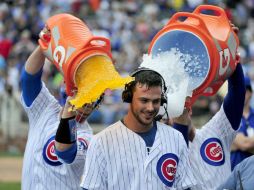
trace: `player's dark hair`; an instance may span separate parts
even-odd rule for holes
[[[155,87],[159,86],[162,87],[163,85],[162,79],[161,76],[157,73],[151,70],[143,70],[145,71],[141,71],[135,74],[134,73],[135,80],[125,85],[128,85],[130,90],[133,92],[134,92],[136,84],[139,83],[143,85],[145,85],[149,88],[151,87]],[[163,88],[162,90],[164,90]]]
[[[164,80],[160,74],[152,70],[145,68],[140,68],[130,75],[136,78],[135,79],[135,80],[125,85],[125,88],[123,92],[122,93],[122,100],[127,103],[131,103],[136,84],[146,85],[148,88],[160,86],[162,88],[161,101],[161,105],[164,105],[162,104],[167,103],[167,99],[165,96],[166,88]]]

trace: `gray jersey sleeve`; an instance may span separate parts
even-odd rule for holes
[[[233,171],[226,181],[221,185],[219,186],[218,190],[226,189],[235,190],[233,189],[242,190],[252,190],[254,186],[254,179],[253,175],[254,167],[254,156],[250,156],[252,157],[247,158],[235,167]]]
[[[234,172],[232,172],[228,179],[216,189],[218,190],[222,190],[226,189],[231,190],[237,189],[236,188],[237,175],[236,175],[237,173],[235,169]]]

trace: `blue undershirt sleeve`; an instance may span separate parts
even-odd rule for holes
[[[33,75],[30,74],[26,72],[25,68],[23,67],[21,75],[21,88],[25,104],[28,106],[30,106],[38,95],[42,87],[41,77],[42,75],[42,69],[37,73]]]
[[[236,68],[233,74],[229,77],[228,82],[228,92],[225,98],[224,97],[223,107],[226,115],[231,125],[234,130],[237,130],[240,124],[241,119],[243,111],[244,104],[245,98],[245,85],[244,76],[241,64],[237,64]]]
[[[183,124],[174,123],[173,126],[173,128],[177,130],[182,133],[183,136],[186,142],[186,143],[188,147],[188,126],[182,125]]]
[[[69,164],[73,162],[76,156],[77,152],[77,143],[73,143],[71,147],[70,147],[64,151],[58,151],[55,147],[55,152],[58,157],[66,163]]]

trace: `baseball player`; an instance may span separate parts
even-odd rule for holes
[[[231,173],[230,156],[230,148],[236,134],[236,131],[240,124],[243,108],[245,96],[245,90],[243,70],[242,69],[241,64],[238,64],[235,71],[228,80],[228,92],[220,109],[211,120],[198,130],[190,125],[190,116],[186,110],[183,115],[174,119],[175,124],[174,127],[183,133],[189,144],[190,160],[191,166],[196,179],[198,179],[198,185],[191,189],[204,190],[212,190],[217,188]],[[185,126],[190,126],[189,129]]]
[[[123,102],[130,103],[127,115],[122,119],[96,135],[92,139],[88,149],[87,156],[86,165],[83,178],[81,184],[81,188],[90,190],[123,189],[141,190],[168,189],[174,188],[179,189],[187,189],[196,183],[190,168],[187,146],[181,133],[159,122],[153,121],[158,112],[161,104],[165,103],[165,96],[164,98],[165,87],[163,78],[157,72],[147,69],[139,69],[131,75],[135,77],[135,81],[126,84],[125,89],[122,94]]]
[[[248,157],[252,156],[253,155],[254,145],[254,110],[251,108],[250,103],[252,95],[252,91],[251,82],[250,78],[247,76],[245,76],[245,83],[246,91],[245,98],[244,109],[241,121],[241,124],[237,132],[236,138],[235,138],[231,147],[231,169],[233,170],[235,166],[241,162]]]
[[[58,102],[50,93],[43,82],[41,81],[42,69],[45,59],[46,58],[38,46],[28,59],[22,72],[21,79],[21,85],[22,89],[21,102],[29,118],[29,133],[24,156],[22,174],[22,189],[26,190],[49,189],[57,189],[61,190],[66,189],[70,190],[71,189],[75,190],[79,188],[80,180],[83,170],[83,166],[85,162],[85,156],[88,143],[91,138],[93,132],[86,121],[80,123],[78,122],[72,121],[73,126],[76,126],[77,130],[77,138],[72,138],[71,132],[68,134],[61,133],[57,135],[63,136],[67,135],[67,137],[72,143],[63,147],[59,147],[59,151],[64,154],[63,159],[71,165],[65,164],[56,156],[54,147],[57,129],[62,117],[63,118],[71,116],[66,114]],[[80,111],[85,113],[80,119],[84,120],[91,113],[92,109],[88,108]],[[66,158],[66,154],[74,155],[71,160]],[[65,108],[69,106],[67,101]],[[61,145],[61,140],[59,145]]]

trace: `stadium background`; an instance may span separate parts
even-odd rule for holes
[[[167,22],[171,15],[178,11],[192,11],[197,6],[201,4],[210,4],[217,5],[224,8],[229,18],[233,23],[241,29],[239,34],[241,45],[239,49],[241,54],[241,58],[245,73],[248,73],[254,85],[254,0],[159,0],[155,1],[149,0],[127,0],[123,1],[103,0],[10,0],[0,2],[0,189],[20,189],[20,181],[22,162],[22,155],[24,151],[27,135],[27,127],[28,123],[27,118],[19,103],[20,89],[20,74],[25,61],[36,45],[38,38],[38,34],[43,27],[46,20],[52,15],[63,12],[68,12],[80,18],[87,24],[94,34],[104,36],[111,39],[113,55],[117,70],[123,75],[134,70],[141,61],[143,54],[147,52],[148,45],[155,34]],[[99,110],[93,113],[89,120],[95,131],[95,133],[122,117],[126,110],[126,105],[121,103],[121,90],[112,92],[107,90],[105,99]],[[212,116],[220,107],[222,100],[221,94],[207,98],[199,98],[196,102],[193,108],[193,121],[196,126],[200,126]],[[61,100],[61,94],[60,89],[62,85],[62,76],[51,63],[46,63],[44,68],[43,79],[50,90],[54,94],[57,99]],[[254,98],[251,105],[254,106]]]

